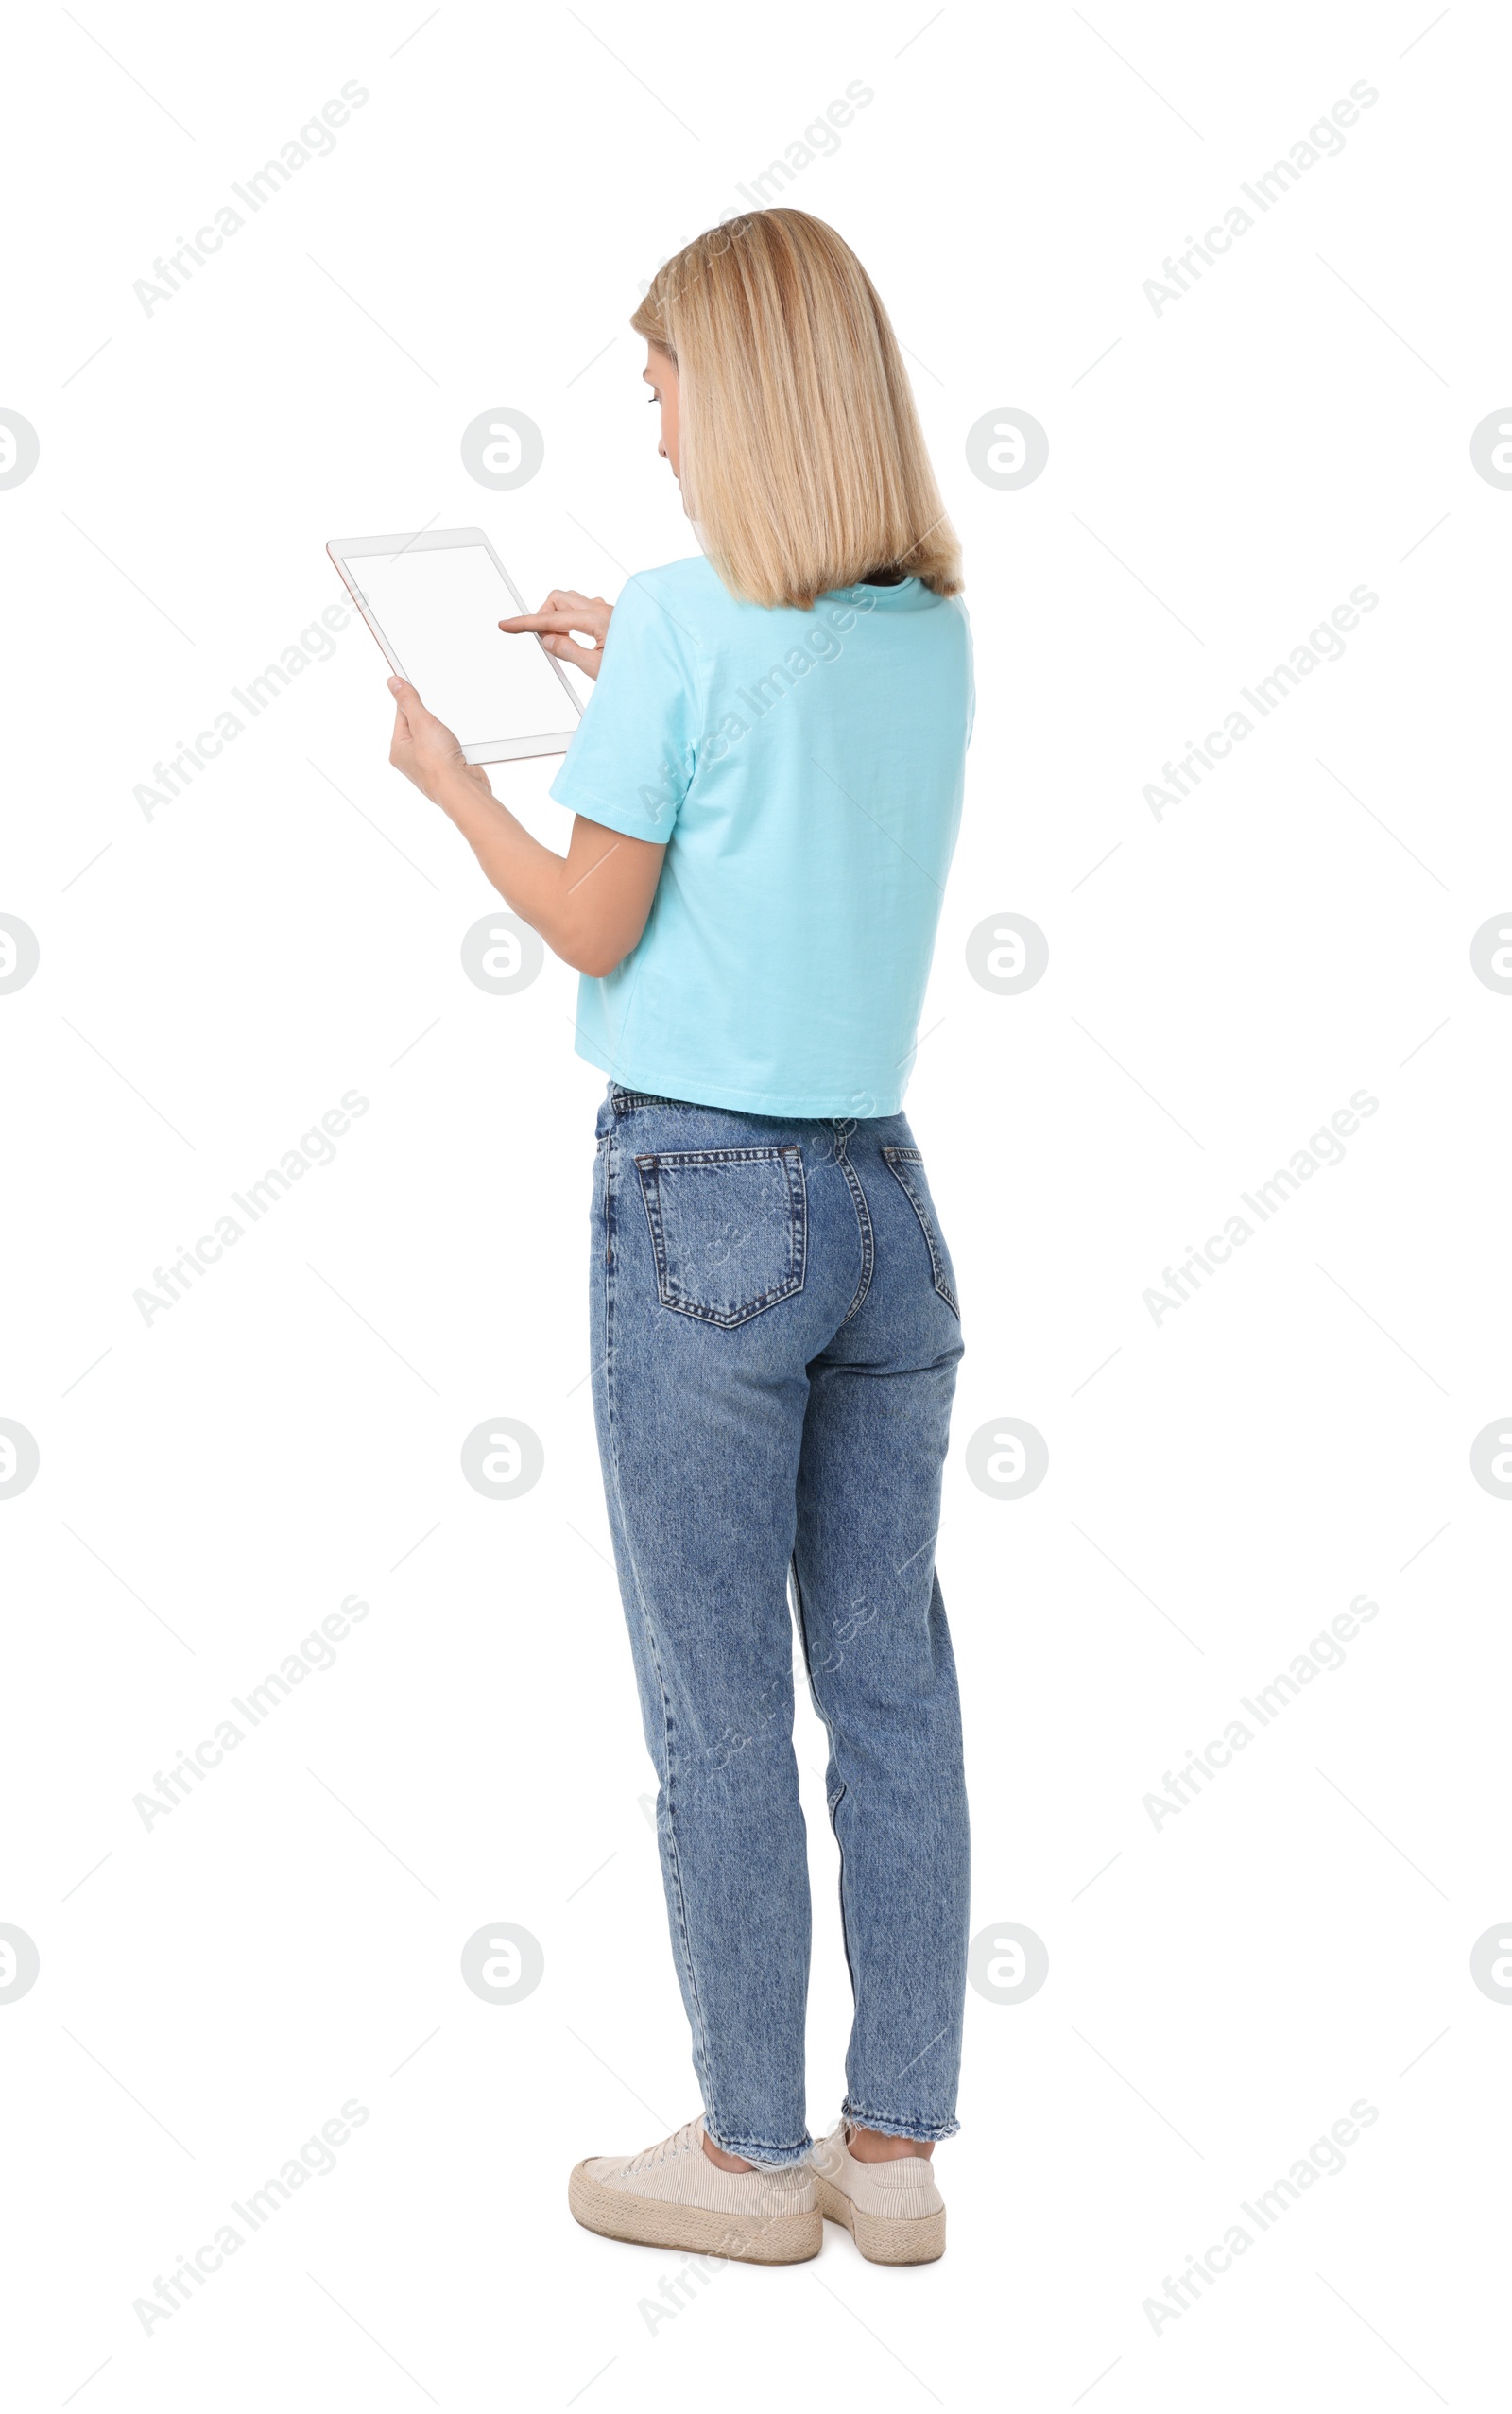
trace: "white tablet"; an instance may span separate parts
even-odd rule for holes
[[[414,685],[428,708],[456,733],[469,765],[564,752],[582,711],[560,668],[534,636],[505,635],[496,623],[527,610],[481,527],[329,541],[328,553],[392,669]]]

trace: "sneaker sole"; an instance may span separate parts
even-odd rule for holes
[[[908,2219],[872,2215],[857,2207],[842,2190],[818,2175],[816,2181],[821,2216],[847,2227],[863,2257],[871,2262],[895,2266],[925,2263],[939,2259],[946,2250],[946,2217],[944,2209],[929,2216]]]
[[[621,2241],[767,2265],[797,2263],[815,2257],[823,2244],[823,2219],[819,2211],[765,2216],[747,2216],[666,2201],[608,2188],[590,2177],[585,2161],[572,2170],[568,2200],[575,2220],[591,2232]]]

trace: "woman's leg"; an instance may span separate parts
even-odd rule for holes
[[[673,1941],[711,2139],[729,2154],[768,2163],[799,2160],[808,2148],[803,2055],[810,1929],[805,1833],[792,1744],[792,1644],[786,1588],[795,1535],[795,1487],[807,1396],[806,1362],[843,1317],[858,1262],[855,1218],[833,1161],[814,1147],[814,1128],[612,1094],[602,1112],[593,1224],[594,1397],[608,1502],[649,1750],[660,1779],[657,1822]],[[835,1240],[845,1244],[844,1263],[832,1274]]]
[[[949,1258],[906,1123],[859,1125],[847,1146],[872,1233],[872,1276],[864,1301],[812,1366],[799,1477],[795,1579],[813,1698],[831,1735],[827,1796],[841,1855],[841,1905],[855,2003],[844,2113],[861,2128],[906,2140],[937,2140],[954,2132],[969,1923],[969,1849],[956,1679],[935,1559],[942,1468],[961,1340]]]

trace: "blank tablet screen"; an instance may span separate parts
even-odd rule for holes
[[[517,740],[558,734],[575,723],[574,704],[533,635],[506,636],[496,625],[519,607],[491,558],[480,543],[426,548],[416,545],[391,554],[348,558],[348,572],[363,595],[395,658],[429,710],[452,727],[465,749],[502,739]]]

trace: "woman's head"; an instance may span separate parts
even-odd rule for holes
[[[707,556],[731,591],[764,605],[810,605],[818,595],[890,567],[947,595],[961,586],[959,546],[936,486],[896,337],[879,297],[854,253],[828,225],[798,210],[771,209],[731,218],[698,237],[662,267],[630,322],[652,348],[675,366],[675,416],[669,455]]]

